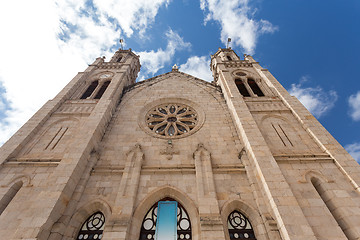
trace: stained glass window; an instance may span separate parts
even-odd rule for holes
[[[157,201],[150,209],[145,216],[142,223],[141,229],[140,236],[139,240],[155,240],[155,236],[157,217],[158,202]],[[176,225],[177,232],[177,239],[180,240],[191,240],[192,238],[191,228],[191,224],[189,216],[186,211],[179,202],[178,204],[177,211],[177,227]],[[173,199],[167,198],[162,200],[160,201],[174,201]]]
[[[249,220],[240,212],[236,210],[229,214],[227,224],[228,222],[228,227],[230,238],[231,240],[236,239],[241,239],[256,240],[254,232],[251,224]]]
[[[147,113],[146,122],[148,127],[154,132],[159,135],[170,137],[174,137],[182,135],[186,135],[186,133],[192,131],[198,122],[198,116],[195,110],[189,106],[182,104],[178,104],[172,103],[170,104],[163,104],[156,107],[152,109]]]
[[[98,239],[102,239],[105,221],[105,216],[100,212],[96,212],[87,219],[82,226],[80,230],[78,235],[77,240]]]

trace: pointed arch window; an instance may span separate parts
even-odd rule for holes
[[[139,240],[155,240],[156,225],[158,220],[158,203],[162,201],[175,201],[170,198],[165,198],[154,204],[146,214],[143,220],[141,228]],[[191,240],[192,238],[191,224],[190,219],[188,214],[181,204],[177,202],[177,217],[176,215],[177,220],[176,224],[177,240]]]
[[[228,55],[226,56],[228,61],[232,61],[232,60],[231,56]]]
[[[256,240],[254,232],[251,224],[247,217],[240,212],[236,210],[229,214],[227,222],[229,234],[231,240],[235,239],[239,239]]]
[[[253,79],[250,78],[246,81],[248,81],[248,84],[252,90],[254,94],[255,94],[260,97],[260,96],[264,96],[264,94],[258,85]]]
[[[95,97],[95,99],[100,99],[106,90],[110,83],[110,81],[107,81],[103,83],[101,87],[97,93]]]
[[[105,217],[102,212],[97,212],[93,214],[83,223],[83,224],[78,234],[77,239],[78,240],[95,239],[102,239],[105,222]]]
[[[250,95],[245,85],[241,79],[235,79],[235,83],[241,95],[245,97],[250,97]]]
[[[80,99],[86,99],[91,96],[91,95],[94,91],[98,85],[100,83],[97,80],[95,81],[93,81],[81,97]]]
[[[2,213],[10,203],[21,188],[23,186],[23,182],[21,181],[19,181],[12,185],[11,187],[6,193],[0,201],[0,216]]]

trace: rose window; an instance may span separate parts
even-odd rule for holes
[[[182,104],[164,104],[155,107],[147,113],[146,119],[146,123],[150,130],[155,133],[163,136],[170,137],[179,136],[185,134],[189,132],[197,125],[198,121],[198,117],[196,111],[192,108],[186,105]]]

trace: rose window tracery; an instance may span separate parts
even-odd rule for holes
[[[78,234],[77,240],[96,239],[102,239],[105,221],[105,216],[100,212],[96,212],[87,219],[83,224]]]
[[[149,129],[156,134],[161,135],[167,137],[174,137],[183,135],[192,131],[198,122],[198,114],[194,109],[189,106],[184,104],[179,104],[172,103],[166,104],[159,105],[155,107],[148,112],[146,116],[146,123]]]

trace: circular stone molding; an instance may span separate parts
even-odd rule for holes
[[[100,80],[105,79],[109,79],[113,77],[115,75],[111,72],[104,72],[97,74],[95,77],[95,79],[102,79]]]
[[[245,71],[241,70],[242,71],[236,70],[233,72],[232,71],[232,75],[236,77],[242,77],[247,75],[249,74]]]
[[[146,106],[143,110],[139,120],[140,127],[146,132],[152,136],[167,139],[175,139],[188,136],[196,132],[202,125],[205,118],[204,114],[196,104],[184,99],[161,99]]]

